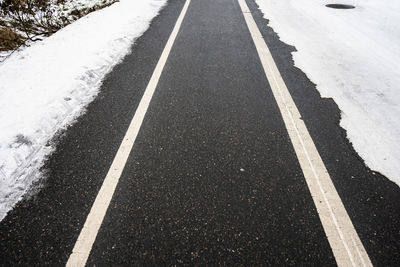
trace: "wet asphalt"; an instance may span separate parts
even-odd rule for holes
[[[238,4],[236,0],[192,0],[163,72],[135,144],[88,260],[87,266],[130,265],[336,265],[281,117]],[[0,266],[30,265],[64,265],[105,176],[184,3],[184,0],[170,0],[146,33],[135,42],[132,53],[106,77],[99,94],[76,123],[55,138],[56,151],[49,158],[44,168],[45,175],[38,185],[41,189],[18,204],[0,224]],[[315,87],[300,70],[294,67],[291,54],[296,49],[281,42],[262,16],[253,0],[247,0],[248,4],[336,187],[373,264],[377,266],[398,266],[400,259],[400,188],[385,177],[368,169],[352,148],[339,124],[340,111],[331,99],[321,99]]]

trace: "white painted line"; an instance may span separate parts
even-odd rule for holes
[[[264,70],[278,105],[290,138],[301,167],[326,235],[330,244],[338,266],[372,266],[371,262],[367,253],[359,238],[327,171],[325,166],[305,125],[297,108],[275,63],[267,45],[264,40],[245,1],[246,0],[238,0],[240,6],[244,17],[254,42]]]
[[[66,265],[67,266],[85,266],[87,260],[98,232],[103,220],[121,175],[140,129],[145,115],[168,57],[181,25],[191,0],[186,0],[185,4],[163,51],[153,73],[128,129],[110,168],[100,189],[89,214],[81,231]]]

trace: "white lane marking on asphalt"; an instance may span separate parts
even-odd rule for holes
[[[238,0],[240,6],[244,17],[254,42],[265,73],[269,82],[282,116],[290,138],[301,167],[319,216],[337,263],[340,266],[373,266],[366,251],[360,240],[356,231],[335,188],[323,162],[293,100],[266,44],[245,1],[246,0]]]
[[[93,205],[68,260],[66,266],[83,266],[85,265],[109,205],[122,172],[124,168],[137,136],[160,77],[170,52],[179,30],[191,0],[186,0],[182,10],[179,16],[172,32],[162,53],[137,109],[123,140],[95,200]]]

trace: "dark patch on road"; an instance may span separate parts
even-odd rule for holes
[[[354,9],[355,7],[355,6],[343,4],[327,4],[326,7],[337,9]]]

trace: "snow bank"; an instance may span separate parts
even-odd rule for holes
[[[0,65],[0,221],[6,214],[23,195],[34,181],[38,179],[40,175],[39,171],[44,159],[53,149],[46,145],[58,130],[72,123],[75,118],[82,113],[83,109],[97,94],[103,78],[128,52],[134,40],[144,32],[149,26],[150,21],[156,16],[167,0],[122,0],[109,7],[92,13],[71,24],[48,38],[14,54]]]
[[[389,0],[344,0],[338,2],[356,6],[355,9],[344,10],[327,8],[325,4],[334,3],[338,1],[292,0],[256,0],[266,19],[270,20],[270,25],[279,35],[282,41],[296,47],[298,51],[293,53],[295,65],[303,70],[312,81],[317,84],[317,88],[323,97],[332,97],[342,111],[341,126],[347,130],[348,137],[355,149],[365,161],[370,168],[380,172],[400,186],[400,31],[400,2]]]

